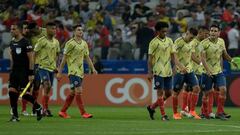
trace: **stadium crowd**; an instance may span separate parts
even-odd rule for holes
[[[154,36],[154,25],[159,21],[168,23],[170,27],[169,36],[174,40],[184,33],[185,33],[188,27],[197,27],[201,25],[209,27],[214,22],[218,22],[221,26],[222,29],[221,36],[225,41],[227,50],[231,56],[235,56],[239,55],[239,25],[240,1],[224,0],[142,0],[138,1],[134,0],[91,0],[93,1],[85,0],[1,0],[0,5],[0,58],[9,58],[6,49],[8,46],[11,39],[10,26],[14,23],[25,20],[37,22],[38,26],[45,27],[45,24],[50,21],[57,23],[57,28],[56,37],[59,41],[62,49],[64,48],[64,44],[73,34],[72,26],[79,24],[84,25],[84,38],[87,42],[89,47],[91,58],[95,55],[102,59],[113,60],[142,60],[147,58],[147,55],[149,43]]]

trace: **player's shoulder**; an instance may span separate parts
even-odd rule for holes
[[[199,43],[204,44],[210,42],[209,39],[210,38],[206,38]]]
[[[157,36],[153,38],[150,42],[150,44],[154,43],[158,41],[158,37]]]
[[[224,39],[223,39],[219,37],[218,40],[218,42],[224,43]]]
[[[46,36],[44,36],[40,37],[37,41],[38,42],[43,42],[47,40]]]
[[[175,43],[179,43],[183,41],[184,41],[182,37],[177,38],[174,42]]]
[[[74,39],[72,38],[68,40],[65,44],[66,45],[71,45],[74,41]]]

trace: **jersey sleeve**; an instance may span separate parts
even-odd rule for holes
[[[26,52],[30,52],[33,51],[33,48],[31,44],[30,45],[30,41],[26,40],[26,45],[25,43],[26,51]]]
[[[86,43],[85,42],[84,52],[84,56],[88,56],[89,54],[88,44]]]
[[[176,48],[172,40],[173,39],[169,39],[170,44],[171,48],[171,53],[176,53]]]
[[[68,55],[70,54],[71,50],[75,49],[74,48],[74,46],[72,46],[72,44],[68,42],[67,42],[64,48],[63,54]]]
[[[157,47],[152,40],[149,44],[149,47],[148,54],[153,54],[154,52],[157,48],[155,47]]]
[[[34,51],[37,52],[41,50],[43,46],[44,42],[43,44],[43,41],[41,37],[36,43],[35,48],[34,46]]]

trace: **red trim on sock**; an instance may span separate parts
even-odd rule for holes
[[[159,97],[158,100],[158,105],[160,108],[161,115],[164,116],[165,114],[164,105],[164,101],[163,97]]]
[[[68,108],[71,104],[74,98],[74,95],[68,95],[65,101],[64,105],[61,110],[61,112],[66,112]]]
[[[188,104],[187,102],[188,107],[188,111],[190,111],[191,107],[191,104],[192,92],[188,92],[187,100]]]
[[[22,99],[22,112],[25,111],[26,111],[27,103],[28,101],[24,99]]]
[[[178,97],[173,97],[175,96],[172,97],[173,101],[173,110],[174,114],[177,113],[178,103]]]
[[[199,95],[200,94],[192,93],[191,107],[190,109],[191,111],[195,111],[195,108],[197,104]]]
[[[150,107],[151,109],[155,110],[158,106],[158,100],[155,100],[157,101],[153,103]]]
[[[80,112],[82,116],[85,112],[84,106],[81,95],[80,94],[76,94],[76,99],[75,99],[77,103],[77,105],[80,111]]]
[[[208,109],[209,113],[212,113],[213,104],[214,100],[214,93],[212,90],[210,93],[209,91],[208,98]]]
[[[187,92],[183,92],[182,95],[182,99],[183,101],[182,106],[182,110],[184,110],[184,112],[188,104],[188,93]]]

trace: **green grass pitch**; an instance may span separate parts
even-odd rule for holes
[[[3,135],[157,135],[161,134],[170,135],[175,135],[179,134],[186,135],[193,135],[197,134],[202,135],[240,135],[240,108],[225,108],[226,112],[230,113],[233,117],[227,121],[222,121],[218,119],[208,120],[197,120],[185,118],[182,120],[172,120],[172,111],[170,107],[165,110],[170,117],[170,121],[161,121],[160,116],[159,110],[158,108],[155,116],[156,120],[150,120],[147,113],[146,107],[87,107],[87,111],[95,116],[91,119],[84,119],[80,117],[77,107],[70,107],[68,111],[72,118],[68,119],[59,118],[57,114],[61,106],[51,106],[54,117],[50,118],[44,117],[41,121],[37,122],[35,117],[20,116],[21,121],[17,123],[18,122],[7,122],[10,118],[8,106],[0,105],[0,134]]]

